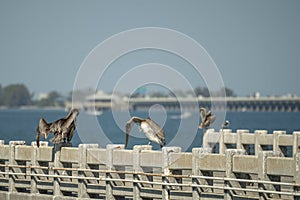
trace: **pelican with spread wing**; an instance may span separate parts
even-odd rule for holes
[[[157,124],[149,117],[148,117],[145,119],[144,119],[137,117],[132,117],[126,124],[126,139],[125,148],[127,147],[130,133],[131,129],[134,124],[137,124],[141,130],[149,140],[148,146],[152,141],[156,143],[157,143],[162,147],[166,144],[165,140],[165,136],[163,131],[161,127]]]
[[[39,148],[40,144],[40,136],[44,137],[46,139],[50,133],[54,133],[54,136],[50,141],[56,144],[63,142],[70,142],[73,136],[74,132],[76,128],[76,118],[79,114],[79,110],[77,109],[72,109],[68,115],[67,117],[58,120],[52,123],[47,123],[44,118],[41,118],[38,125],[36,133],[36,143]]]
[[[203,128],[203,129],[208,127],[215,121],[216,117],[216,116],[211,113],[211,111],[205,111],[207,110],[203,107],[200,108],[201,124],[200,123],[199,128]]]

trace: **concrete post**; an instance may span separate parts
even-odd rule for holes
[[[135,145],[133,149],[133,168],[134,172],[143,172],[143,170],[141,166],[140,165],[140,153],[145,150],[152,150],[152,146],[148,145]],[[140,195],[140,184],[138,183],[134,183],[133,186],[133,199],[137,200],[141,200],[142,199]],[[142,176],[141,178],[139,175],[135,175],[132,177],[136,180],[142,180]]]
[[[270,181],[270,180],[267,173],[268,172],[267,167],[267,161],[268,157],[278,157],[279,155],[280,154],[272,151],[260,151],[258,154],[258,164],[261,164],[261,167],[258,168],[258,179],[261,180]],[[277,198],[279,198],[278,195],[260,193],[259,196],[260,199]],[[269,184],[264,186],[263,184],[258,184],[258,188],[262,190],[265,188],[268,190],[275,190],[274,186]]]
[[[219,154],[225,154],[226,148],[224,141],[224,130],[222,130],[220,131],[219,146]]]
[[[61,148],[66,147],[70,147],[73,145],[70,143],[61,143],[59,144],[55,144],[54,149],[55,153],[54,158],[54,167],[57,168],[62,168],[63,166],[63,165],[60,160],[61,152]],[[54,189],[53,194],[56,196],[61,196],[62,194],[60,187],[60,179],[59,177],[55,177],[54,180]],[[60,175],[61,173],[61,171],[59,170],[55,170],[54,173],[56,175]]]
[[[210,155],[212,153],[212,149],[210,148],[199,148],[199,155],[198,160],[199,158],[198,165],[199,169],[198,172],[200,176],[208,176],[206,175],[210,176],[211,174],[210,170],[209,172],[201,170],[201,164],[202,164],[200,160],[200,158],[203,158]],[[210,185],[209,181],[211,180],[201,179],[199,182],[200,185]],[[201,188],[202,189],[198,188],[200,194],[200,196],[202,191],[207,192],[213,192],[212,189],[208,188],[203,188],[205,189]]]
[[[236,146],[237,144],[236,148],[238,149],[242,149],[245,150],[245,154],[248,155],[250,154],[250,150],[249,145],[243,145],[242,143],[242,139],[244,134],[249,134],[249,130],[246,130],[240,129],[238,130],[237,131],[237,142]]]
[[[219,147],[219,154],[225,154],[225,153],[227,149],[227,147],[224,140],[225,140],[225,137],[226,133],[230,133],[233,131],[230,129],[224,129],[222,130],[221,128],[220,132]]]
[[[295,165],[294,180],[295,184],[300,185],[300,153],[296,153],[294,156]]]
[[[299,152],[299,146],[298,146],[300,139],[300,132],[298,131],[294,131],[293,134],[293,156],[297,153]]]
[[[236,178],[235,174],[233,172],[233,159],[234,155],[245,155],[245,150],[241,149],[229,149],[225,151],[226,163],[226,177],[229,178]],[[226,190],[224,192],[224,199],[228,200],[232,200],[233,199],[233,195],[231,194],[235,193],[234,191]],[[235,182],[226,181],[225,184],[225,186],[230,187],[235,187],[239,188],[240,187],[239,183]],[[242,192],[238,192],[238,194],[242,195]]]
[[[33,166],[40,166],[38,160],[37,161],[39,148],[37,146],[35,141],[31,143],[32,149],[33,153],[32,151],[31,164]],[[31,176],[31,193],[35,194],[39,193],[38,189],[37,188],[37,183],[38,177],[34,176]],[[43,172],[42,170],[38,169],[31,168],[31,174],[42,174]],[[48,146],[48,142],[44,141],[41,141],[40,144],[40,148],[43,148],[45,145],[46,147]]]
[[[25,141],[10,141],[9,144],[10,151],[9,160],[9,165],[17,165],[17,163],[15,159],[15,147],[18,145],[25,145]],[[11,174],[9,176],[9,190],[8,190],[10,193],[15,192],[17,191],[15,186],[15,182],[16,176]],[[20,172],[20,169],[14,169],[13,167],[9,167],[9,172],[12,173],[16,172]]]
[[[256,157],[259,153],[259,152],[263,151],[262,147],[260,143],[259,137],[262,135],[266,135],[267,133],[267,131],[265,130],[256,130],[254,134],[255,134],[255,153]]]
[[[124,149],[125,144],[108,144],[106,147],[106,170],[112,170],[114,169],[113,162],[113,151],[116,149]],[[112,181],[106,181],[106,199],[109,200],[114,200],[116,199],[113,194],[113,186],[111,182]],[[106,178],[110,178],[112,177],[110,172],[109,174],[107,171],[106,176]]]
[[[78,148],[78,155],[79,161],[78,159],[79,168],[82,169],[88,169],[87,160],[87,149],[90,148],[97,148],[100,146],[97,144],[80,144]],[[89,196],[87,192],[87,187],[86,180],[82,179],[78,179],[78,198],[82,199],[83,198],[89,198]],[[85,177],[85,172],[79,170],[78,172],[78,176],[81,177]]]
[[[192,174],[196,176],[200,175],[199,160],[199,159],[201,148],[193,148],[192,151]],[[193,199],[200,199],[200,196],[201,192],[198,187],[194,187],[192,188],[193,192]],[[192,181],[193,184],[199,184],[199,182],[197,178],[193,178]]]
[[[279,153],[280,155],[284,157],[285,155],[286,157],[286,147],[280,147],[279,144],[279,140],[280,136],[285,135],[286,133],[286,131],[273,131],[273,150],[275,153]]]
[[[209,143],[210,133],[215,132],[215,130],[213,129],[203,129],[203,146],[202,144],[203,148],[211,148]]]
[[[169,157],[169,153],[177,153],[181,152],[181,147],[163,147],[162,150],[162,155],[163,153],[162,160],[162,170],[164,175],[170,175],[171,173],[170,169],[169,168],[172,163],[170,163]],[[167,200],[171,199],[170,198],[170,190],[168,186],[163,186],[162,189],[162,199]],[[165,183],[167,183],[169,182],[169,178],[164,176],[162,181]]]
[[[32,144],[33,148],[32,152],[31,165],[34,166],[38,166],[37,157],[37,153],[38,149],[37,146],[33,146]],[[31,176],[31,193],[36,194],[38,193],[37,185],[37,181],[38,177],[34,176]],[[32,174],[36,174],[35,168],[34,170],[32,167],[31,172]]]

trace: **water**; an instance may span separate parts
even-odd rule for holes
[[[126,122],[129,118],[128,113],[124,112],[116,112],[114,116],[112,112],[105,112],[100,116],[90,116],[83,113],[80,114],[77,121],[77,129],[72,140],[73,146],[77,146],[81,143],[98,143],[101,147],[105,147],[107,143],[125,144],[125,126]],[[65,116],[67,112],[60,110],[0,110],[0,138],[7,143],[11,140],[25,140],[28,145],[35,140],[36,127],[40,118],[43,117],[49,122],[54,121]],[[181,146],[184,151],[190,151],[194,147],[200,147],[202,144],[202,130],[196,128],[199,122],[199,115],[196,111],[190,115],[182,115],[187,118],[181,119],[180,112],[167,112],[151,111],[150,115],[158,124],[162,125],[166,135],[167,146]],[[234,132],[237,129],[249,129],[250,133],[256,130],[267,130],[270,134],[275,130],[284,130],[289,134],[300,129],[300,112],[294,113],[284,113],[278,112],[274,113],[268,112],[227,112],[226,117],[230,122],[230,127]],[[131,149],[134,145],[141,144],[147,144],[148,140],[144,136],[138,129],[137,126],[133,126],[128,148]],[[130,114],[144,118],[148,116],[148,112],[138,111]],[[160,149],[159,145],[152,143],[154,149]],[[96,119],[97,126],[92,125]]]

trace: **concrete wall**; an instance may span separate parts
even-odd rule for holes
[[[247,130],[237,130],[236,134],[228,130],[217,132],[209,129],[205,134],[203,148],[194,148],[192,152],[181,152],[181,147],[165,147],[160,151],[154,151],[150,145],[137,145],[131,150],[124,149],[124,144],[107,145],[104,149],[95,144],[82,144],[77,147],[65,144],[50,147],[47,142],[42,142],[41,148],[37,148],[34,141],[29,147],[22,141],[11,141],[7,144],[0,140],[0,199],[6,200],[61,199],[126,199],[256,199],[295,199],[300,198],[300,133],[287,134],[283,131],[275,131],[272,135],[262,130],[251,133]],[[217,148],[211,148],[217,140]]]

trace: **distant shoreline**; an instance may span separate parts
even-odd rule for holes
[[[49,106],[44,107],[32,106],[26,106],[16,107],[12,107],[0,106],[0,110],[59,110],[64,111],[66,110],[65,107],[61,107]]]

